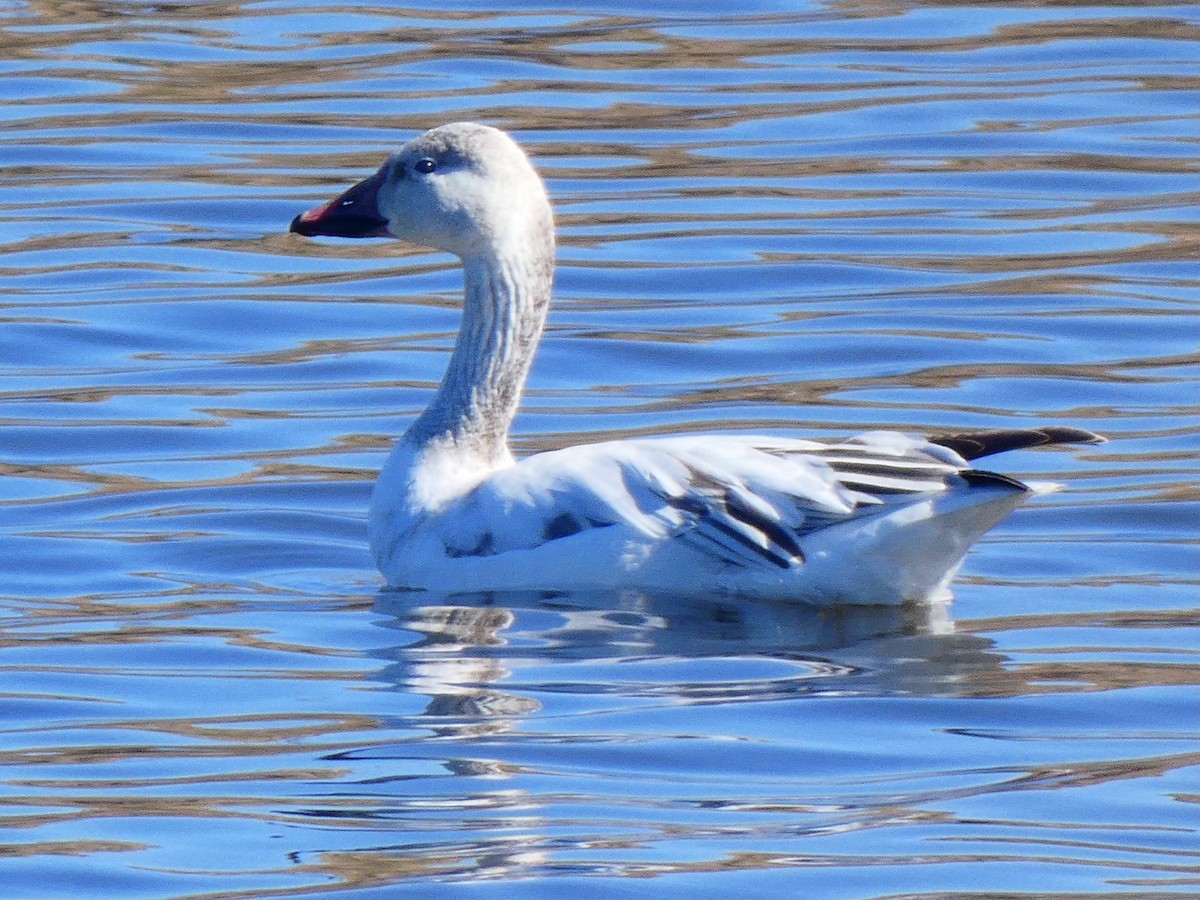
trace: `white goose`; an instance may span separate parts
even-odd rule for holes
[[[970,545],[1036,489],[1008,477],[972,469],[966,460],[1009,449],[1045,444],[1101,441],[1089,432],[1067,428],[991,432],[926,439],[881,431],[831,443],[736,435],[635,439],[581,445],[514,460],[506,440],[546,317],[554,272],[554,225],[550,202],[540,178],[519,146],[502,131],[476,124],[460,123],[435,128],[408,142],[368,179],[290,223],[294,233],[346,237],[394,237],[457,254],[465,269],[465,302],[461,329],[444,378],[431,404],[403,434],[383,468],[370,501],[369,534],[375,561],[391,586],[446,591],[636,587],[788,597],[812,603],[892,604],[940,599]]]

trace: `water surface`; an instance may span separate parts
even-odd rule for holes
[[[11,898],[453,897],[768,898],[1192,896],[1200,885],[1197,432],[1197,15],[1191,6],[886,3],[676,3],[667,14],[636,4],[528,6],[269,1],[257,3],[2,2],[0,188],[0,870]],[[558,208],[561,245],[557,300],[513,442],[522,453],[600,437],[713,429],[826,436],[884,427],[931,431],[1055,422],[1106,433],[1105,446],[1012,453],[995,464],[1005,472],[1069,485],[1014,514],[971,553],[948,609],[827,611],[688,594],[428,596],[384,592],[365,550],[366,493],[391,439],[431,396],[456,330],[459,277],[453,259],[393,243],[313,241],[285,233],[290,217],[365,174],[414,132],[453,119],[477,119],[514,131],[544,171]]]

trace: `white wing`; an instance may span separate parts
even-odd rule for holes
[[[628,440],[579,446],[535,455],[495,474],[444,510],[433,524],[449,557],[489,556],[519,549],[531,549],[593,529],[622,528],[645,539],[681,541],[712,558],[746,569],[787,569],[803,563],[802,537],[830,525],[882,512],[955,487],[967,488],[969,480],[959,475],[968,465],[951,450],[895,433],[873,433],[835,444],[759,437],[719,436]]]

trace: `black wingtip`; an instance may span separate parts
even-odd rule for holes
[[[971,460],[1007,451],[1033,447],[1072,444],[1104,444],[1108,439],[1087,430],[1064,426],[1048,426],[1034,429],[1007,429],[950,434],[931,438],[932,443],[951,449],[967,460]]]
[[[973,487],[985,487],[1002,488],[1023,493],[1031,493],[1034,489],[1020,480],[1002,474],[984,470],[971,469],[962,471],[958,474],[967,484]]]
[[[1086,430],[1069,427],[1052,427],[1043,430],[1052,436],[1051,444],[1100,444],[1107,443],[1108,439],[1101,435]]]

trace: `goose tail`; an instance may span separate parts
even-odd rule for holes
[[[948,586],[973,543],[1044,486],[1030,485],[998,473],[972,469],[960,473],[965,486],[869,517],[826,529],[805,548],[814,581],[828,585],[835,601],[848,604],[897,604],[938,601],[949,598]],[[849,571],[845,560],[854,558],[853,571]],[[858,552],[846,553],[852,546]]]

